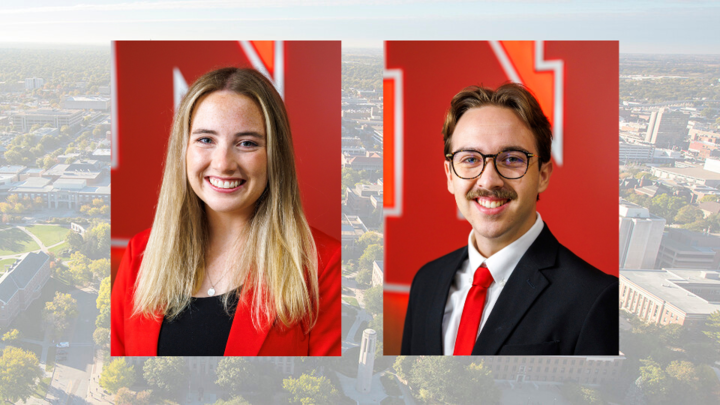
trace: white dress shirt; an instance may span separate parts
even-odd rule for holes
[[[444,355],[453,355],[457,335],[466,298],[472,285],[474,274],[478,267],[484,262],[488,268],[494,280],[487,291],[486,300],[478,333],[479,335],[506,283],[519,261],[539,235],[543,228],[543,222],[539,213],[537,213],[537,218],[533,226],[523,235],[518,239],[488,258],[483,257],[474,246],[473,239],[473,234],[471,230],[468,241],[468,249],[469,257],[463,263],[456,273],[450,288],[443,318],[443,341]]]

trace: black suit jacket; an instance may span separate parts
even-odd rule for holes
[[[541,233],[521,259],[506,283],[472,351],[472,355],[619,355],[618,307],[618,279],[595,268],[561,245],[545,225]],[[403,333],[401,355],[443,355],[442,321],[450,287],[456,272],[468,257],[467,246],[426,264],[420,269],[413,280]]]

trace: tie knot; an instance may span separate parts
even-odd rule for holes
[[[474,275],[473,282],[473,286],[479,286],[483,288],[487,288],[491,285],[494,280],[487,266],[483,263],[476,271]]]

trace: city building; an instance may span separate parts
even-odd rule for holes
[[[88,109],[107,111],[110,107],[110,99],[106,97],[86,96],[68,96],[63,101],[63,109],[80,110],[90,110]]]
[[[659,147],[672,149],[675,146],[682,148],[683,144],[688,133],[687,127],[689,119],[689,115],[678,111],[672,111],[664,107],[656,111],[652,112],[648,123],[648,127],[646,132],[645,141]]]
[[[16,194],[21,198],[29,197],[34,200],[37,197],[41,197],[48,208],[63,208],[80,209],[82,205],[90,205],[94,199],[101,199],[105,205],[110,203],[110,188],[109,181],[107,185],[91,186],[87,184],[87,180],[83,179],[58,179],[53,182],[52,179],[41,177],[31,177],[26,180],[7,190],[6,194]]]
[[[382,171],[383,167],[383,160],[381,152],[371,151],[366,151],[364,155],[354,155],[342,154],[342,159],[341,163],[343,168],[351,168],[357,171]]]
[[[383,192],[383,186],[379,184],[363,184],[357,183],[354,188],[347,188],[346,191],[347,196],[346,211],[355,215],[364,216],[371,214],[377,205],[377,200],[375,200],[375,204],[373,204],[372,197],[381,195]]]
[[[596,385],[614,383],[618,379],[625,357],[621,356],[480,356],[476,359],[482,362],[492,373],[493,379],[520,382],[536,382],[558,384],[566,382],[574,382],[585,385]]]
[[[651,163],[653,159],[654,146],[648,145],[628,143],[621,140],[619,143],[619,162],[626,165],[633,163]]]
[[[39,251],[26,253],[9,268],[0,278],[0,328],[7,328],[20,312],[26,310],[31,303],[40,296],[42,288],[50,277],[50,258],[46,253]]]
[[[649,213],[648,209],[625,201],[621,199],[619,217],[619,267],[632,269],[651,268],[655,265],[666,221],[662,218]]]
[[[25,81],[25,89],[28,90],[32,90],[38,88],[42,88],[44,85],[44,80],[41,78],[26,78]]]
[[[620,274],[620,307],[626,311],[634,314],[647,323],[662,325],[674,323],[691,326],[701,326],[705,320],[711,313],[720,310],[720,274],[716,271],[711,271],[699,269],[639,269],[635,270],[621,269]]]
[[[720,162],[713,159],[707,159],[703,167],[696,166],[680,167],[652,167],[651,171],[653,175],[661,179],[666,179],[673,180],[679,183],[685,183],[691,185],[696,184],[715,188],[720,186],[720,172],[715,167],[715,162]]]
[[[367,228],[359,216],[342,214],[341,225],[341,243],[344,248],[349,249],[349,253],[354,256],[358,256],[363,252],[357,252],[356,243],[361,236],[369,230]]]
[[[39,109],[32,110],[16,112],[12,112],[10,116],[12,120],[12,125],[22,131],[28,131],[34,125],[38,124],[42,126],[49,124],[56,128],[60,128],[66,125],[70,127],[76,127],[80,125],[83,119],[81,111],[75,110]]]
[[[384,285],[384,281],[383,260],[373,261],[372,282],[372,286]]]
[[[686,229],[668,228],[664,234],[661,241],[655,268],[669,268],[714,269],[720,268],[720,237],[714,235],[691,231]]]

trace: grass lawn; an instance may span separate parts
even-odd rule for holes
[[[56,258],[59,258],[63,260],[68,260],[71,258],[68,256],[60,256],[60,252],[69,248],[70,246],[68,242],[64,242],[62,243],[49,249],[49,251],[55,254]]]
[[[53,377],[46,377],[41,380],[36,386],[33,396],[37,397],[38,398],[43,399],[46,397],[52,378]]]
[[[50,246],[60,242],[64,240],[69,230],[69,229],[61,226],[47,225],[31,225],[24,228],[36,236],[42,241],[45,246]]]
[[[13,258],[8,258],[10,259],[6,259],[0,260],[0,275],[4,274],[6,270],[6,265],[11,265],[17,260]]]
[[[48,348],[48,352],[46,361],[46,365],[45,369],[47,372],[51,372],[55,365],[56,352],[57,350],[56,346],[51,346]]]
[[[29,235],[17,228],[13,228],[1,231],[0,232],[0,255],[9,255],[27,252],[40,249],[38,245]]]
[[[344,296],[343,295],[342,300],[348,304],[359,308],[359,304],[356,298],[352,297]]]

